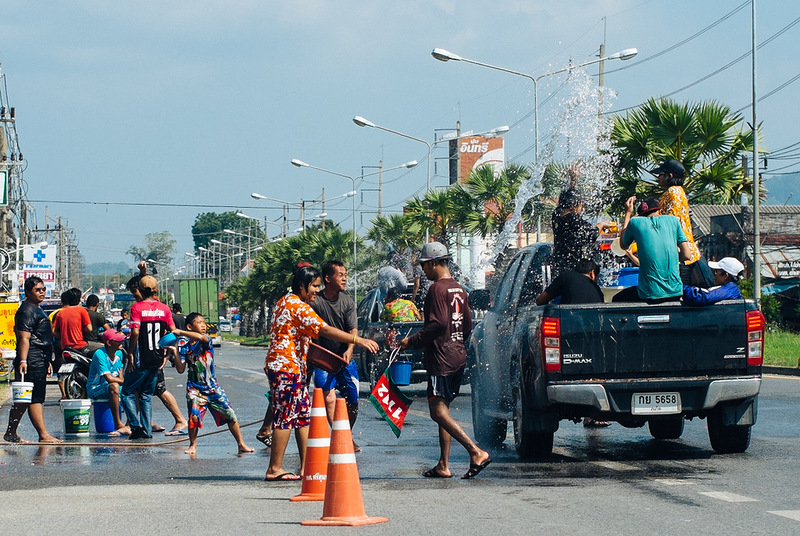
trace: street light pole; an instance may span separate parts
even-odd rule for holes
[[[354,279],[354,301],[358,304],[358,288],[357,265],[357,245],[356,222],[356,198],[357,192],[355,184],[356,178],[348,175],[323,168],[311,165],[299,159],[292,159],[290,163],[296,167],[306,167],[337,176],[345,178],[350,180],[353,189],[351,193],[353,198],[352,203],[352,233],[353,267],[356,272]],[[412,161],[387,169],[386,171],[402,168],[412,168],[417,165],[417,161]],[[383,172],[383,169],[379,172],[363,175],[368,176]]]
[[[534,85],[534,161],[538,161],[538,81],[544,78],[567,71],[596,63],[614,59],[627,60],[633,58],[639,51],[635,48],[626,49],[606,57],[601,57],[588,61],[576,66],[570,64],[564,68],[542,74],[536,77],[529,74],[493,65],[462,57],[441,48],[436,48],[430,53],[434,58],[443,62],[452,61],[461,61],[523,77],[532,81]]]

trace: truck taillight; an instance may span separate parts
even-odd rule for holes
[[[764,315],[759,311],[748,311],[746,314],[747,340],[747,364],[753,366],[763,365],[763,348],[765,321]]]
[[[544,362],[545,371],[550,372],[557,372],[561,370],[560,335],[560,319],[552,317],[543,317],[541,327],[541,349]]]

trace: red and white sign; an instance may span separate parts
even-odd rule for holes
[[[55,282],[55,270],[24,270],[24,279],[34,276],[41,278],[44,283],[51,283]]]
[[[458,139],[459,161],[458,178],[459,182],[466,182],[471,172],[484,165],[488,165],[492,167],[493,171],[497,174],[501,171],[504,165],[504,138],[500,137],[469,136]]]

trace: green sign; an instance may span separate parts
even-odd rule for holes
[[[6,206],[8,203],[8,197],[7,193],[8,189],[8,172],[5,170],[0,170],[0,182],[2,185],[2,192],[0,195],[0,206]]]

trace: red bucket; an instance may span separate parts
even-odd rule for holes
[[[313,366],[329,373],[335,374],[339,372],[343,367],[347,365],[347,361],[336,354],[314,343],[310,343],[309,349],[307,355],[307,362]]]

